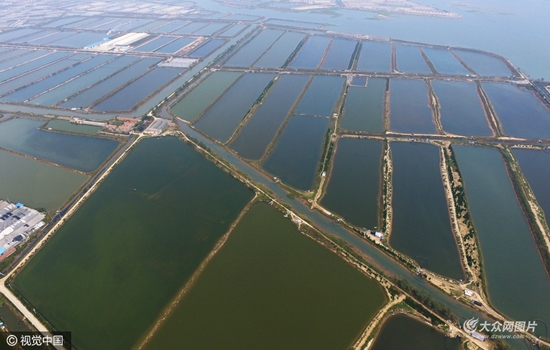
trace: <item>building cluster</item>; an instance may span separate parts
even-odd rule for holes
[[[44,221],[45,215],[36,210],[26,207],[21,203],[13,204],[0,199],[0,262],[15,252],[17,246],[23,242],[33,233],[45,225]]]
[[[134,128],[136,124],[140,121],[138,118],[122,117],[119,116],[113,121],[107,124],[106,127],[107,130],[112,132],[129,134]]]

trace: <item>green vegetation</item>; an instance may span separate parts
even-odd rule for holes
[[[130,349],[143,332],[148,329],[168,302],[173,298],[236,218],[246,203],[252,199],[253,194],[240,183],[226,174],[177,138],[166,137],[161,139],[146,139],[137,145],[122,163],[116,167],[99,188],[49,241],[14,279],[12,285],[35,309],[57,329],[71,329],[75,346],[84,349]]]
[[[289,56],[282,66],[282,68],[286,68],[294,58],[308,39],[308,36],[305,36],[300,42],[294,50]]]
[[[382,168],[381,185],[382,186],[381,191],[381,215],[382,219],[381,232],[386,232],[388,228],[388,225],[391,225],[391,218],[388,217],[388,209],[391,204],[391,199],[389,195],[392,189],[391,185],[392,181],[392,174],[389,167],[392,160],[391,151],[388,140],[384,140],[383,145]]]
[[[139,131],[140,132],[146,129],[149,125],[154,119],[153,117],[145,115],[146,116],[141,117],[139,123],[138,121],[135,125],[135,129]]]
[[[330,163],[330,159],[334,150],[334,144],[331,140],[331,136],[333,131],[331,127],[329,127],[326,132],[325,134],[325,138],[323,142],[323,149],[321,155],[324,156],[324,161],[319,162],[318,171],[319,172],[323,170],[324,169],[328,169]]]
[[[111,120],[110,123],[117,126],[120,126],[124,124],[124,121],[120,120],[119,119],[115,117],[115,119]]]
[[[525,187],[529,186],[528,183],[521,172],[518,162],[508,148],[505,148],[500,150],[503,155],[508,172],[521,207],[526,216],[528,224],[536,242],[536,247],[539,252],[545,269],[548,275],[550,276],[550,251],[546,250],[546,245],[544,239],[545,234],[537,224],[536,215],[531,209]]]
[[[256,203],[236,227],[223,247],[211,260],[194,285],[183,298],[177,307],[147,345],[146,349],[176,348],[189,349],[347,349],[385,301],[384,293],[378,284],[351,267],[337,256],[300,233],[296,227],[278,211],[266,203]]]
[[[436,324],[440,322],[438,319],[426,311],[425,307],[432,311],[444,319],[456,322],[458,319],[454,313],[444,304],[433,299],[426,291],[417,289],[406,280],[398,278],[394,278],[393,281],[397,286],[420,302],[423,305],[418,305],[414,300],[407,298],[406,302],[412,307],[426,316],[432,319],[432,323]]]
[[[358,42],[352,54],[349,65],[348,64],[348,69],[352,69],[356,64],[359,58],[359,53],[361,52],[362,46],[362,42]]]
[[[437,72],[433,63],[428,57],[422,49],[421,47],[420,50],[422,56],[426,62],[426,63],[432,72]]]
[[[260,104],[268,93],[275,82],[275,78],[269,81],[269,82],[258,97],[251,108],[244,114],[247,115],[256,105]]]
[[[469,228],[469,233],[462,237],[468,265],[471,267],[479,269],[479,273],[478,278],[482,281],[484,281],[483,277],[481,256],[479,252],[479,243],[478,236],[471,217],[462,179],[454,151],[453,151],[452,147],[444,147],[444,154],[448,169],[447,172],[455,203],[456,216],[460,220]]]

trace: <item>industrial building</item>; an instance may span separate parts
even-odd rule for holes
[[[114,39],[106,38],[99,42],[84,47],[85,50],[89,50],[107,52],[111,51],[118,52],[124,52],[130,49],[132,44],[148,37],[150,35],[146,33],[135,33],[131,32]]]
[[[160,135],[163,131],[168,125],[168,120],[158,119],[150,125],[144,132],[144,133],[152,135]]]
[[[92,121],[77,118],[73,118],[72,120],[71,118],[71,123],[77,124],[80,125],[86,125],[90,126],[103,127],[107,126],[107,123],[102,122]]]
[[[13,204],[2,200],[0,200],[0,261],[4,259],[15,251],[15,247],[22,242],[24,242],[31,234],[45,225],[43,221],[45,215],[33,209],[25,207],[22,203]]]

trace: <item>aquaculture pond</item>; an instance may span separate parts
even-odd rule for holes
[[[155,29],[159,27],[163,26],[169,23],[169,21],[163,20],[155,20],[157,21],[150,22],[137,28],[134,28],[133,31],[138,32],[150,32]]]
[[[101,56],[96,56],[88,60],[54,75],[20,89],[0,98],[5,101],[22,102],[54,87],[74,78],[75,77],[104,63],[114,58],[114,56],[103,55]]]
[[[194,35],[204,36],[208,36],[212,35],[217,32],[229,25],[228,23],[211,23],[193,32]]]
[[[275,86],[245,125],[230,146],[234,150],[241,156],[248,159],[256,160],[260,159],[273,139],[299,97],[310,77],[306,75],[289,75],[285,74],[279,76]]]
[[[294,32],[289,32],[284,33],[263,55],[254,65],[254,67],[271,68],[275,68],[282,67],[286,62],[291,53],[295,50],[297,46],[300,42],[305,36],[305,34]]]
[[[314,36],[310,36],[306,42],[302,47],[300,51],[292,62],[289,66],[289,68],[304,69],[314,69],[318,66],[320,61],[324,55],[332,39],[328,37]]]
[[[449,338],[444,333],[425,323],[415,318],[402,314],[397,314],[388,318],[384,323],[375,339],[372,350],[400,350],[404,349],[415,350],[459,350],[463,349],[460,338]]]
[[[72,23],[78,22],[85,19],[83,18],[85,17],[65,17],[65,18],[54,20],[53,22],[46,24],[43,25],[43,27],[51,27],[53,28],[65,25]]]
[[[364,227],[375,231],[378,226],[379,216],[381,160],[383,146],[382,141],[366,139],[341,138],[338,143],[330,177],[325,193],[320,204],[330,211],[342,216],[348,222],[359,227]]]
[[[429,103],[428,87],[425,82],[421,80],[403,79],[390,79],[390,130],[397,132],[432,134],[437,133]]]
[[[347,40],[343,39],[334,39],[321,65],[321,69],[334,70],[345,70],[349,69],[351,57],[357,45],[356,41]]]
[[[83,25],[90,23],[91,23],[97,20],[97,18],[87,18],[81,17],[79,20],[75,21],[68,22],[67,24],[63,25],[61,25],[61,28],[76,28]]]
[[[98,27],[95,27],[94,30],[101,30],[108,31],[113,29],[117,29],[122,26],[127,24],[133,21],[133,19],[127,18],[122,18],[110,23],[108,23]],[[110,10],[113,10],[112,6]]]
[[[315,176],[318,170],[318,166],[327,130],[330,120],[326,117],[317,117],[297,115],[293,115],[285,127],[272,152],[263,165],[263,168],[280,179],[285,183],[300,190],[311,190],[314,183]]]
[[[3,300],[0,306],[0,318],[4,324],[4,327],[11,332],[32,332],[33,330],[23,320],[23,315],[8,301]],[[9,332],[5,332],[2,336],[8,336]]]
[[[201,28],[205,27],[208,24],[204,22],[192,22],[172,32],[172,34],[187,35],[188,35]]]
[[[154,58],[145,58],[120,71],[99,83],[85,90],[64,102],[59,105],[63,107],[74,108],[85,107],[89,106],[102,97],[107,95],[127,84],[131,80],[145,73],[153,65],[161,61],[160,59]]]
[[[463,279],[464,275],[457,246],[452,229],[440,168],[440,149],[436,146],[430,144],[403,142],[391,142],[391,148],[393,171],[393,196],[392,201],[393,213],[392,230],[390,238],[391,246],[413,258],[423,267],[440,274],[457,280]]]
[[[176,138],[167,137],[160,139],[144,139],[109,176],[98,189],[31,260],[13,281],[13,287],[30,302],[32,306],[58,329],[71,329],[74,345],[81,349],[129,349],[152,326],[159,314],[175,296],[235,219],[253,195],[245,186],[216,167],[204,157]]]
[[[132,30],[136,28],[152,22],[152,20],[148,19],[137,19],[133,21],[118,27],[117,26],[117,31],[128,31]]]
[[[112,18],[103,18],[101,19],[97,19],[91,22],[86,23],[80,26],[77,27],[80,29],[92,29],[105,24],[108,23],[113,22],[114,19]]]
[[[6,42],[16,38],[22,37],[24,36],[33,34],[39,32],[39,30],[27,28],[23,28],[19,29],[16,29],[12,31],[4,32],[0,34],[0,42]]]
[[[490,127],[483,107],[477,91],[477,87],[475,83],[468,82],[448,81],[437,80],[431,82],[440,107],[440,119],[444,131],[457,135],[474,136],[491,136],[493,133]]]
[[[40,38],[49,36],[60,32],[53,30],[44,30],[33,34],[22,37],[17,38],[9,41],[10,44],[27,44],[33,40],[39,39]]]
[[[247,113],[260,96],[268,84],[275,76],[274,74],[269,74],[247,73],[240,79],[195,123],[195,127],[209,136],[219,141],[224,142],[228,141]]]
[[[533,138],[550,139],[550,112],[532,92],[527,90],[521,89],[511,84],[493,83],[482,83],[483,88],[495,110],[503,131],[506,135],[524,138]]]
[[[386,43],[370,41],[363,41],[360,55],[356,69],[361,71],[380,72],[391,72],[391,61],[392,47],[390,43]]]
[[[24,119],[13,119],[6,122],[0,123],[0,147],[6,148],[12,150],[81,171],[88,172],[96,170],[116,149],[120,144],[113,140],[50,132],[38,129],[43,123],[43,121]]]
[[[518,161],[522,171],[535,195],[538,203],[544,211],[546,217],[547,223],[550,223],[550,182],[547,180],[550,179],[550,150],[545,150],[513,149],[513,153]]]
[[[342,92],[344,82],[344,78],[340,76],[315,76],[296,109],[295,113],[299,115],[305,115],[319,117],[331,117]]]
[[[477,52],[461,50],[453,50],[462,60],[467,65],[479,75],[488,76],[510,76],[513,74],[510,70],[502,60],[498,58]]]
[[[367,86],[367,83],[369,78],[365,76],[353,76],[350,86],[365,87]],[[372,78],[375,79],[377,78]]]
[[[548,323],[550,319],[550,310],[547,306],[550,302],[550,283],[523,212],[520,206],[501,155],[497,149],[469,146],[453,146],[461,174],[465,182],[465,192],[480,242],[487,287],[491,304],[508,316],[517,320],[526,320],[541,319]]]
[[[314,180],[331,116],[341,92],[344,78],[335,76],[315,76],[293,115],[290,119],[276,143],[273,150],[263,165],[264,169],[278,177],[284,182],[300,190],[311,190]]]
[[[280,212],[265,203],[258,203],[253,206],[231,234],[224,246],[209,263],[193,286],[144,349],[175,348],[202,349],[349,349],[362,330],[386,300],[383,292],[376,282],[366,277],[320,245],[300,233],[297,227]]]
[[[175,39],[175,37],[161,36],[158,37],[134,49],[133,50],[133,51],[142,52],[152,52],[167,44]]]
[[[30,61],[35,60],[40,57],[43,57],[49,53],[45,51],[36,50],[38,51],[27,51],[21,55],[9,57],[8,59],[3,60],[0,64],[0,69],[3,71],[7,71],[17,66],[23,65],[27,62],[32,62]]]
[[[148,96],[178,77],[185,69],[179,68],[159,67],[149,71],[120,90],[116,92],[104,100],[93,107],[93,109],[101,111],[122,110],[131,110]]]
[[[415,46],[396,45],[397,67],[399,71],[408,73],[425,74],[432,74],[432,73],[422,55],[419,47]]]
[[[83,49],[85,47],[89,45],[100,41],[104,38],[105,34],[104,33],[82,32],[78,32],[71,36],[58,40],[51,43],[52,46],[57,46],[73,48],[79,48]]]
[[[44,208],[49,211],[53,211],[58,210],[61,206],[88,178],[87,176],[73,172],[6,151],[0,149],[0,199],[9,199],[14,202],[21,202],[32,208]]]
[[[91,86],[99,82],[127,66],[139,60],[139,57],[125,56],[105,64],[74,79],[56,87],[53,89],[35,97],[30,100],[28,103],[46,106],[55,104],[73,95],[78,92]]]
[[[207,56],[223,44],[225,43],[225,40],[221,39],[213,39],[204,43],[199,46],[188,55],[191,58],[201,58]]]
[[[384,105],[386,90],[387,80],[380,78],[369,78],[368,83],[366,87],[350,86],[348,90],[345,102],[343,115],[340,124],[341,129],[360,131],[381,132],[384,130]]]
[[[279,30],[268,30],[263,31],[255,37],[230,58],[225,64],[226,66],[243,67],[248,67],[252,65],[284,32]]]
[[[224,37],[234,37],[248,27],[246,24],[234,24],[234,25],[224,31],[217,36]]]
[[[9,92],[38,80],[45,78],[55,73],[59,72],[72,66],[75,66],[83,60],[91,56],[86,55],[75,55],[34,70],[31,72],[27,72],[0,84],[0,95],[3,95]]]
[[[159,49],[156,49],[155,52],[162,53],[166,53],[171,54],[175,53],[183,48],[188,45],[195,41],[195,38],[179,38],[166,45]]]
[[[170,112],[176,116],[190,122],[194,121],[207,108],[227,90],[243,73],[237,72],[233,72],[215,71],[174,105],[170,108]]]
[[[153,33],[157,33],[166,34],[184,26],[185,25],[190,23],[186,21],[175,21],[170,23],[152,30]]]
[[[449,50],[430,48],[424,48],[422,49],[434,66],[437,72],[442,74],[457,75],[466,75],[471,74],[456,58]]]
[[[22,56],[23,54],[27,54],[34,51],[16,49],[14,50],[3,52],[0,58],[1,61],[0,66],[3,68],[10,67],[9,63],[4,63],[6,62],[17,56]]]
[[[65,31],[63,32],[59,32],[55,34],[45,37],[33,40],[30,44],[33,45],[38,46],[43,45],[47,46],[56,41],[61,39],[73,36],[76,32]]]
[[[45,66],[62,59],[71,57],[72,55],[66,52],[59,52],[43,51],[37,50],[18,57],[12,57],[11,59],[3,61],[0,65],[0,82],[17,76],[21,74],[25,74],[32,70]]]
[[[316,23],[301,21],[290,20],[278,19],[270,19],[265,22],[267,22],[271,24],[284,26],[295,27],[305,28],[312,29],[319,29],[324,25],[321,23]],[[291,3],[287,5],[291,6],[289,7],[294,7],[295,5]],[[284,4],[282,3],[278,3],[277,6],[281,6]]]
[[[33,70],[35,70],[45,65],[50,64],[58,60],[69,57],[69,53],[58,52],[53,53],[32,61],[19,65],[0,72],[0,82],[13,78],[21,74],[25,74]]]
[[[62,131],[66,132],[83,134],[90,135],[95,135],[102,127],[93,126],[89,125],[77,124],[72,123],[66,120],[62,120],[56,119],[57,120],[52,120],[48,122],[45,126],[46,129],[50,129],[58,131]]]

